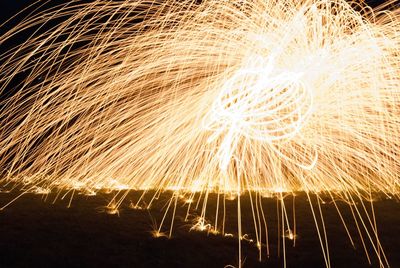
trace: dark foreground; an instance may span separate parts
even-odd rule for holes
[[[154,228],[154,221],[160,222],[163,214],[163,207],[168,200],[168,194],[161,195],[156,206],[149,211],[129,209],[129,200],[137,200],[139,192],[128,193],[126,200],[122,205],[119,216],[100,212],[105,204],[112,198],[113,194],[99,194],[95,196],[75,195],[71,207],[67,208],[68,200],[59,200],[53,204],[54,193],[50,195],[45,201],[41,195],[26,194],[10,206],[0,212],[0,267],[208,267],[223,267],[230,264],[237,267],[238,245],[237,238],[226,237],[188,230],[193,225],[182,220],[187,209],[179,203],[172,238],[153,238],[151,232]],[[370,267],[368,262],[348,206],[338,202],[357,249],[353,249],[334,206],[328,202],[322,206],[329,242],[329,248],[332,267]],[[298,237],[294,248],[291,241],[286,239],[286,258],[288,267],[325,267],[324,261],[311,211],[306,196],[300,195],[296,200],[296,214]],[[400,219],[399,202],[383,198],[374,204],[380,238],[391,267],[400,267]],[[276,199],[264,199],[263,204],[268,222],[271,256],[267,259],[264,252],[262,262],[258,262],[258,252],[254,243],[243,241],[242,246],[245,262],[243,267],[283,267],[283,258],[277,256],[277,228]],[[227,232],[235,233],[237,228],[236,215],[236,201],[227,201]],[[253,223],[248,202],[244,199],[242,220],[244,232],[249,234],[250,238],[254,238],[252,229]],[[0,205],[4,205],[16,195],[15,193],[0,193]],[[378,267],[378,262],[365,234],[364,240],[368,246],[373,267]],[[210,196],[208,210],[211,217],[214,213],[216,196]],[[288,211],[291,218],[291,196],[287,199]],[[165,226],[169,227],[170,215]],[[192,211],[193,218],[196,212]]]

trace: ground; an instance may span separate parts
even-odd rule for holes
[[[209,267],[223,267],[229,264],[237,266],[238,246],[238,239],[189,230],[193,223],[184,222],[186,207],[179,203],[171,239],[163,237],[155,238],[150,234],[154,229],[154,221],[160,222],[169,193],[162,194],[151,210],[137,210],[129,208],[130,200],[137,200],[139,192],[131,192],[122,204],[118,215],[112,215],[102,212],[105,204],[112,198],[113,193],[91,196],[75,195],[70,208],[68,206],[69,196],[63,200],[59,199],[53,204],[54,194],[47,196],[27,194],[0,212],[0,267]],[[333,203],[328,202],[322,206],[329,242],[329,248],[332,267],[370,267],[365,254],[348,206],[343,203],[338,203],[354,240],[356,249],[353,249]],[[306,196],[301,193],[296,199],[296,215],[298,238],[294,248],[291,240],[286,239],[286,258],[288,267],[325,267],[314,222]],[[398,201],[382,198],[374,203],[380,238],[391,267],[400,267],[400,255],[396,252],[400,246],[400,220]],[[267,197],[263,203],[267,218],[270,243],[270,257],[266,259],[264,246],[262,262],[258,262],[258,252],[255,244],[243,240],[244,267],[283,267],[283,257],[278,257],[277,242],[276,199]],[[248,199],[245,195],[242,199],[242,221],[244,233],[248,233],[250,238],[255,238],[252,229],[253,224]],[[226,202],[227,212],[227,232],[236,233],[236,200]],[[17,193],[0,193],[1,206],[11,200]],[[208,203],[208,214],[214,214],[216,197],[212,195]],[[373,268],[378,266],[377,259],[369,247]],[[291,196],[284,199],[291,218]],[[368,237],[364,234],[364,241],[369,245]],[[165,222],[169,227],[170,215]],[[190,216],[194,217],[197,211],[192,211]]]

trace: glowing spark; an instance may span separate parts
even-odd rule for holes
[[[191,198],[187,199],[186,199],[183,201],[187,204],[189,204],[193,203],[193,199]]]
[[[250,243],[253,243],[254,242],[253,239],[250,239],[248,234],[244,234],[244,235],[240,237],[240,240],[244,240]]]
[[[51,189],[35,186],[31,188],[29,192],[36,194],[40,194],[43,195],[49,194],[51,193]]]
[[[212,228],[211,224],[206,223],[204,218],[200,217],[199,217],[195,220],[195,224],[190,228],[190,230],[201,231],[208,231],[212,229]]]
[[[117,215],[119,218],[120,214],[120,210],[117,203],[113,200],[107,205],[98,209],[99,212],[103,212],[110,215]]]
[[[297,238],[297,234],[296,236],[291,230],[287,230],[285,235],[283,236],[289,239],[290,240],[295,240],[293,239]]]
[[[154,238],[168,237],[165,233],[157,231],[152,231],[151,233]]]

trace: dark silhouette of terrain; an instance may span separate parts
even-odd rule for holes
[[[172,238],[154,238],[151,233],[154,229],[154,221],[160,222],[171,193],[163,193],[150,210],[137,210],[129,208],[130,200],[137,200],[140,192],[130,192],[120,208],[119,215],[109,215],[101,211],[114,194],[99,194],[95,196],[75,195],[71,207],[67,208],[69,196],[62,200],[52,201],[56,195],[52,193],[48,196],[26,194],[0,213],[0,267],[209,267],[223,267],[228,264],[237,265],[238,243],[237,238],[227,237],[189,230],[193,223],[184,221],[186,207],[183,203],[178,203]],[[329,242],[329,248],[332,267],[370,267],[367,260],[348,205],[338,201],[339,208],[342,212],[357,249],[353,249],[333,204],[327,202],[322,206]],[[294,248],[291,240],[286,239],[286,258],[288,267],[325,267],[323,258],[314,222],[306,195],[299,194],[295,201],[298,238]],[[400,223],[399,205],[397,201],[383,198],[374,204],[380,238],[392,268],[400,266],[399,241]],[[258,252],[255,244],[243,240],[242,245],[245,267],[283,267],[283,257],[278,257],[276,198],[264,198],[263,205],[268,224],[271,256],[266,258],[264,246],[262,262],[258,262]],[[253,222],[248,196],[242,196],[242,216],[243,232],[254,239]],[[226,231],[235,235],[237,226],[236,201],[227,201]],[[210,195],[206,212],[212,221],[216,206],[216,195]],[[19,193],[0,193],[0,204],[4,205]],[[368,237],[363,235],[372,259],[372,267],[378,267],[377,259],[368,241]],[[285,198],[289,217],[292,215],[291,205],[292,196]],[[163,230],[168,231],[171,213],[169,213]],[[191,210],[191,219],[198,215],[199,211]]]

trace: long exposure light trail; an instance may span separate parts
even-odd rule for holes
[[[304,191],[308,196],[326,265],[330,267],[328,240],[321,207],[323,193],[332,199],[352,243],[352,237],[347,228],[348,221],[354,220],[365,249],[369,241],[382,266],[388,266],[378,235],[374,214],[367,208],[375,193],[382,193],[389,198],[399,197],[400,143],[400,10],[393,0],[375,9],[362,4],[340,0],[160,1],[107,1],[95,0],[90,2],[70,1],[57,7],[41,8],[38,2],[36,11],[0,37],[0,45],[29,31],[27,40],[2,54],[0,72],[1,109],[0,148],[1,184],[5,191],[10,188],[45,194],[53,190],[67,190],[66,195],[79,191],[92,195],[101,189],[118,190],[117,194],[104,211],[116,214],[128,188],[143,191],[142,198],[131,204],[133,208],[143,208],[145,196],[151,196],[145,207],[149,208],[161,192],[172,192],[163,220],[153,235],[164,236],[162,229],[171,214],[170,237],[178,200],[183,200],[189,211],[194,207],[202,211],[192,229],[230,235],[224,231],[226,214],[225,199],[237,199],[239,260],[241,266],[240,240],[249,238],[241,231],[241,195],[248,193],[250,197],[258,250],[269,255],[269,243],[267,223],[260,199],[267,197],[277,197],[277,210],[282,238],[277,245],[285,257],[285,240],[296,240],[295,216],[288,216],[286,196],[295,196],[295,191]],[[207,222],[207,198],[212,193],[218,194],[214,223]],[[334,200],[342,200],[349,204],[354,219],[344,219]],[[361,201],[363,209],[354,206]]]

